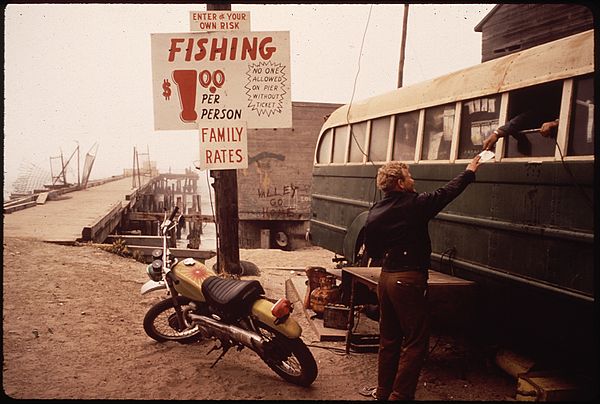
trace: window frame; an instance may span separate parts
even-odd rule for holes
[[[374,118],[369,120],[368,128],[369,128],[367,136],[368,138],[367,142],[368,146],[367,155],[367,162],[378,163],[384,163],[390,161],[389,159],[390,151],[389,153],[390,145],[390,138],[393,116],[391,115],[385,115],[380,117]],[[383,160],[373,160],[371,154],[371,147],[372,145],[371,140],[373,137],[373,126],[374,121],[381,119],[387,119],[388,124],[387,127],[387,140],[385,141],[386,145],[385,155]]]
[[[457,128],[459,128],[460,118],[457,114],[457,104],[460,104],[460,100],[456,102],[447,102],[426,107],[421,109],[423,122],[418,131],[417,137],[421,139],[421,146],[419,149],[420,159],[417,163],[424,164],[447,164],[452,163],[452,155],[453,143],[455,142],[455,138],[457,134]],[[424,140],[425,114],[428,109],[429,109],[447,106],[451,106],[450,105],[454,107],[454,119],[451,136],[450,145],[449,155],[448,159],[434,160],[423,159],[423,152],[422,148]],[[421,116],[420,118],[420,125],[421,123]]]
[[[346,164],[351,165],[362,165],[367,163],[368,161],[369,150],[368,149],[369,145],[368,141],[370,136],[370,120],[362,120],[364,121],[359,121],[349,124],[350,132],[353,125],[360,125],[365,124],[365,136],[362,145],[358,146],[358,152],[362,154],[360,161],[351,161],[352,144],[356,143],[352,136],[351,132],[348,133],[348,137],[347,156]]]
[[[594,158],[595,154],[589,155],[567,155],[571,131],[573,109],[573,105],[575,100],[575,93],[576,86],[575,82],[580,79],[585,79],[589,77],[595,81],[594,75],[589,75],[585,74],[567,79],[565,79],[563,90],[563,99],[561,105],[561,113],[559,118],[559,122],[563,122],[564,126],[559,123],[558,129],[557,140],[562,151],[565,161],[585,161],[590,160],[590,157]],[[561,157],[558,148],[555,153],[555,158],[560,161]],[[594,136],[594,143],[597,139]],[[594,93],[594,102],[595,100],[595,91]],[[596,83],[593,82],[594,88]]]
[[[484,94],[477,97],[457,100],[453,102],[446,102],[409,111],[393,113],[328,128],[319,139],[318,150],[328,130],[332,131],[330,147],[328,153],[329,163],[316,162],[318,153],[315,157],[315,166],[363,165],[368,163],[377,164],[383,164],[392,160],[393,156],[395,130],[399,115],[413,113],[418,110],[418,121],[415,146],[415,155],[412,164],[469,164],[470,158],[458,158],[463,103],[469,100],[489,96]],[[541,156],[506,157],[506,140],[502,137],[497,141],[494,149],[495,157],[485,164],[490,164],[506,162],[524,162],[533,163],[561,161],[561,155],[559,148],[565,161],[594,161],[595,154],[574,156],[567,155],[571,127],[576,81],[590,76],[588,73],[562,79],[562,94],[560,102],[559,123],[556,140],[558,147],[555,146],[553,155]],[[426,110],[433,108],[440,107],[452,104],[454,108],[454,122],[450,147],[449,158],[442,160],[425,160],[422,156]],[[371,161],[370,157],[371,151],[372,124],[375,119],[387,118],[389,122],[386,155],[386,160]],[[351,130],[352,126],[366,124],[364,142],[362,146],[363,154],[361,161],[350,161],[351,145]],[[346,143],[343,163],[333,163],[334,141],[338,130],[346,129]],[[514,91],[531,86],[524,86],[500,93],[500,108],[498,118],[498,126],[504,125],[507,121],[510,94]]]

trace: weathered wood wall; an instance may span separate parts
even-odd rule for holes
[[[314,152],[318,134],[327,116],[341,105],[324,103],[292,102],[293,128],[277,129],[248,129],[248,146],[249,168],[238,171],[238,206],[240,222],[240,246],[244,248],[255,248],[259,246],[261,227],[279,231],[285,227],[295,233],[305,231],[295,229],[304,227],[301,223],[310,219],[311,205],[310,197]]]
[[[482,32],[482,62],[497,58],[535,46],[594,28],[592,11],[584,5],[570,4],[501,4],[495,8],[475,27],[475,31]]]

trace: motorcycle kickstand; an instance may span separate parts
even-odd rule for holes
[[[222,349],[222,351],[219,356],[212,364],[209,368],[213,368],[224,356],[227,353],[231,346],[230,344],[224,344],[221,341],[221,345],[215,344],[207,353],[207,355],[211,353],[211,352],[215,350]]]

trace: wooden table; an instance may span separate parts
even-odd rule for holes
[[[429,270],[428,285],[428,297],[432,313],[432,321],[437,313],[441,318],[452,319],[449,314],[458,314],[463,320],[468,318],[473,301],[475,282],[467,280],[432,270]],[[346,353],[349,353],[352,336],[352,329],[354,325],[354,307],[376,299],[377,287],[382,267],[347,267],[342,269],[342,302],[350,307],[346,341]],[[371,296],[365,296],[365,291],[371,292]]]

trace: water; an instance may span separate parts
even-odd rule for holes
[[[207,249],[216,250],[217,237],[216,236],[216,227],[214,223],[205,223],[203,227],[203,232],[201,236],[201,242],[200,247],[203,249]]]
[[[215,212],[214,201],[215,201],[214,190],[210,183],[214,180],[207,176],[205,172],[200,172],[198,182],[198,193],[200,196],[200,208],[203,215],[214,216]],[[215,223],[203,223],[202,228],[202,233],[200,237],[200,249],[207,249],[216,250],[217,240]],[[187,244],[187,231],[182,231],[182,243],[185,247]],[[192,204],[192,200],[188,200],[185,208],[191,208]]]
[[[216,250],[216,227],[214,223],[204,223],[202,229],[202,233],[200,236],[200,244],[199,248],[203,250],[209,249],[210,250]],[[187,229],[183,228],[181,232],[181,238],[177,240],[177,244],[178,248],[187,248],[188,241],[187,238],[188,233]]]

